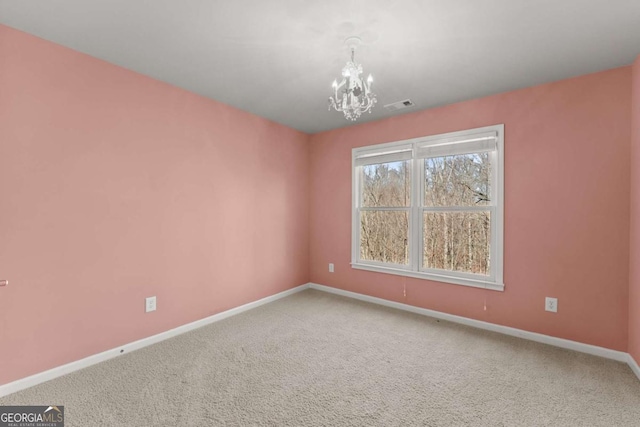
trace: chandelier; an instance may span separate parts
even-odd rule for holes
[[[354,54],[357,47],[361,42],[360,38],[356,37],[351,37],[345,40],[345,44],[349,47],[351,54],[351,60],[347,62],[345,66],[342,70],[342,79],[339,83],[335,79],[332,84],[334,95],[329,97],[329,112],[332,107],[337,111],[343,112],[346,119],[354,121],[358,119],[362,113],[367,112],[371,113],[371,109],[377,101],[376,96],[371,90],[373,79],[370,73],[365,82],[361,75],[363,72],[362,66],[354,61]]]

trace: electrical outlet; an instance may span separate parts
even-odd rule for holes
[[[333,263],[329,263],[329,272],[332,273],[334,272],[334,265]]]
[[[151,312],[156,310],[156,296],[151,296],[153,297],[147,297],[145,300],[145,312]]]
[[[557,298],[546,297],[545,300],[545,310],[551,312],[557,312],[558,310],[558,302]]]

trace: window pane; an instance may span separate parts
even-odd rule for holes
[[[361,199],[363,207],[406,207],[410,206],[410,195],[411,191],[410,174],[410,161],[399,161],[395,162],[361,166]]]
[[[423,267],[437,269],[485,275],[490,275],[490,211],[477,211],[475,212],[424,212],[424,244]]]
[[[375,261],[406,265],[409,263],[408,242],[409,213],[405,211],[360,211],[361,226],[360,245],[360,259],[368,261]]]
[[[491,153],[485,152],[424,159],[425,174],[425,185],[424,206],[468,206],[487,205],[491,204],[490,198],[491,194],[490,184],[491,168]]]

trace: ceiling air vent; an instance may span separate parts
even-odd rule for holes
[[[406,100],[399,101],[391,104],[384,105],[384,108],[388,111],[395,111],[403,109],[414,106],[414,104],[410,99],[406,99]]]

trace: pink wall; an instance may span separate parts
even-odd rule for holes
[[[640,365],[640,55],[633,64],[632,85],[632,128],[631,151],[631,219],[630,242],[630,267],[629,302],[629,352]]]
[[[0,277],[12,281],[9,287],[0,289],[0,384],[8,382],[193,321],[309,281],[477,319],[625,351],[640,359],[640,265],[629,264],[629,220],[640,216],[640,168],[629,169],[630,140],[634,165],[640,162],[640,64],[586,76],[310,136],[0,25]],[[498,292],[350,269],[351,151],[353,147],[496,124],[505,123],[506,184],[505,292]],[[631,221],[631,260],[640,250],[640,225]],[[544,296],[559,297],[558,314],[543,311]],[[144,296],[158,296],[158,312],[144,314]],[[633,79],[634,112],[632,141],[631,91]],[[327,263],[335,263],[336,273],[328,273]]]
[[[401,116],[377,122],[316,134],[311,137],[311,281],[321,284],[449,313],[623,351],[627,351],[629,252],[627,243],[629,230],[629,146],[630,142],[631,68],[625,67],[604,72]],[[350,269],[351,206],[351,148],[361,146],[465,129],[505,123],[505,292],[500,292]],[[545,295],[559,298],[559,312],[555,314],[543,311]],[[335,273],[328,273],[328,262],[335,263]],[[407,298],[403,298],[403,286],[406,282]]]
[[[308,252],[308,136],[274,123],[12,29],[0,25],[0,278],[10,280],[10,287],[0,289],[0,385],[93,354],[109,349],[308,282],[309,267]],[[158,297],[158,312],[144,314],[144,297],[153,295]]]

